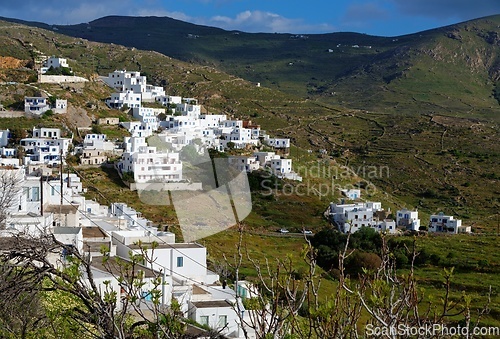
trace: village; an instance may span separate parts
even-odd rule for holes
[[[58,128],[34,127],[26,138],[20,139],[19,145],[12,145],[9,130],[0,130],[1,164],[0,172],[3,200],[8,200],[8,207],[3,213],[3,225],[0,236],[7,239],[20,234],[35,238],[48,233],[63,244],[73,246],[77,251],[90,257],[96,283],[104,287],[110,280],[119,300],[125,296],[115,275],[102,267],[103,247],[111,257],[128,260],[130,253],[139,253],[138,242],[149,248],[156,242],[152,270],[163,279],[162,303],[167,306],[175,299],[180,305],[184,316],[199,324],[220,330],[226,337],[243,338],[244,320],[251,315],[251,310],[246,312],[241,300],[256,294],[251,284],[244,281],[236,281],[231,289],[216,273],[207,269],[207,248],[195,242],[178,243],[174,233],[161,229],[151,221],[143,218],[140,212],[118,201],[105,206],[84,197],[85,189],[78,173],[64,173],[62,169],[69,155],[78,157],[81,165],[98,166],[108,163],[110,158],[119,159],[112,165],[132,190],[139,190],[152,183],[163,183],[169,189],[202,189],[202,183],[194,182],[184,174],[181,153],[189,146],[199,154],[206,154],[208,149],[224,152],[235,150],[248,150],[252,155],[231,155],[227,157],[228,165],[240,172],[267,171],[278,178],[300,182],[304,179],[293,170],[289,139],[272,137],[252,121],[234,119],[224,114],[210,114],[203,111],[196,98],[185,98],[166,94],[164,88],[147,84],[147,78],[136,71],[117,70],[99,79],[116,91],[105,102],[112,109],[129,109],[134,121],[120,122],[118,118],[100,118],[97,124],[120,125],[131,134],[123,140],[109,140],[105,134],[86,133],[81,144],[73,145],[73,135]],[[403,231],[419,231],[423,229],[416,210],[399,209],[395,214],[397,220],[387,219],[392,211],[383,209],[381,202],[361,202],[361,190],[352,190],[344,192],[349,203],[331,203],[328,208],[328,220],[342,233],[353,233],[367,226],[378,232],[393,234]],[[40,116],[50,110],[57,115],[66,113],[68,103],[62,99],[51,100],[43,96],[25,98],[24,106],[27,116]],[[470,226],[462,226],[461,221],[441,213],[430,217],[427,231],[454,234],[471,232]],[[42,73],[61,67],[68,68],[67,59],[51,57],[46,60]],[[150,292],[146,284],[142,293],[146,300]],[[64,261],[64,252],[54,261],[59,264]],[[148,103],[160,104],[163,108],[147,107]],[[63,75],[65,81],[71,81],[71,75]]]

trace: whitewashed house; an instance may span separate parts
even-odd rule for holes
[[[183,104],[182,103],[183,100],[181,96],[176,96],[164,95],[160,95],[162,96],[157,96],[155,99],[155,101],[160,103],[163,106],[167,106],[165,107],[172,106],[179,104]]]
[[[52,56],[48,58],[43,62],[43,65],[40,70],[42,74],[45,74],[51,67],[54,68],[70,68],[67,62],[67,58],[60,58],[53,56]]]
[[[378,228],[377,231],[380,232],[394,234],[397,232],[396,222],[394,220],[390,219],[385,219],[383,220],[378,222],[376,226]]]
[[[106,134],[94,134],[90,133],[85,135],[82,147],[78,149],[78,154],[80,154],[80,163],[83,165],[99,165],[106,162],[109,155],[120,154],[112,142],[106,140]]]
[[[165,272],[179,283],[185,285],[192,285],[193,283],[206,284],[206,285],[213,284],[219,281],[219,276],[215,273],[207,269],[206,265],[207,251],[205,247],[196,243],[172,243],[162,242],[156,239],[157,245],[153,250],[151,243],[147,243],[147,238],[142,238],[142,248],[147,248],[145,251],[152,260],[152,268],[156,270]],[[117,247],[117,255],[123,257],[128,257],[130,251],[139,254],[141,250],[141,246],[137,245],[137,235],[133,236],[134,241],[127,240],[128,235],[127,232],[113,232],[113,242]]]
[[[302,177],[292,170],[292,159],[279,158],[275,158],[270,161],[269,167],[271,168],[272,173],[281,179],[287,179],[291,180],[302,181]]]
[[[67,154],[69,146],[71,143],[72,139],[66,138],[53,138],[52,139],[46,138],[27,138],[21,139],[20,144],[24,149],[26,154],[23,161],[25,165],[36,164],[45,164],[55,166],[60,164],[61,160],[65,163],[64,159]]]
[[[180,103],[182,104],[177,104],[175,108],[176,113],[185,116],[194,117],[198,119],[200,117],[201,113],[201,105],[194,104],[188,103]]]
[[[270,165],[272,160],[280,159],[280,156],[275,154],[275,152],[254,152],[253,154],[256,158],[257,161],[259,161],[261,167],[263,167],[267,165]]]
[[[239,327],[240,320],[234,309],[234,302],[227,300],[217,300],[197,301],[189,303],[189,312],[188,317],[200,324],[206,326],[219,332],[227,337],[238,338],[239,336]]]
[[[108,74],[108,77],[104,77],[103,81],[111,87],[115,89],[119,92],[127,92],[129,91],[140,95],[141,101],[154,101],[156,97],[165,95],[165,90],[161,87],[147,84],[146,76],[142,76],[138,71],[115,70],[114,72]]]
[[[223,114],[203,114],[199,116],[200,127],[204,128],[205,129],[217,129],[222,122],[226,120],[227,120],[227,116]]]
[[[341,191],[344,196],[346,196],[347,199],[351,200],[355,200],[360,198],[361,196],[361,190],[359,189],[342,189]]]
[[[462,219],[454,219],[454,217],[449,215],[445,215],[441,212],[436,215],[431,215],[429,225],[428,231],[431,232],[450,233],[454,234],[461,233],[471,233],[471,227],[462,226]]]
[[[231,142],[235,145],[235,148],[243,148],[247,146],[245,145],[252,144],[257,145],[258,141],[251,138],[251,129],[241,128],[237,128],[232,129],[230,133],[224,133],[223,135],[224,139],[221,139],[221,143],[228,149],[228,143]]]
[[[260,163],[257,161],[255,156],[228,156],[227,160],[230,166],[237,169],[238,170],[244,172],[251,172],[260,168]]]
[[[115,146],[112,142],[108,141],[107,142],[107,138],[106,134],[96,134],[90,133],[85,135],[83,142],[83,148],[86,149],[94,149],[106,151],[110,151],[114,150]]]
[[[126,172],[133,173],[135,183],[161,182],[177,182],[182,181],[182,164],[179,158],[179,153],[173,152],[157,152],[156,147],[148,147],[144,137],[127,137],[125,140],[126,150],[123,154],[121,160],[118,164],[118,169],[121,174]]]
[[[49,193],[49,184],[41,182],[40,178],[27,176],[26,177],[24,168],[2,168],[0,171],[0,176],[2,176],[2,180],[12,181],[16,185],[10,190],[0,191],[1,200],[3,201],[6,209],[6,218],[4,222],[4,231],[0,231],[0,236],[5,236],[9,234],[23,233],[33,236],[38,236],[49,231],[53,226],[53,214],[45,211],[44,207],[48,205],[48,200],[41,199]],[[3,196],[8,195],[9,197]]]
[[[420,220],[418,216],[418,212],[419,211],[415,210],[414,211],[406,209],[401,209],[403,210],[398,210],[396,214],[396,222],[398,227],[402,227],[406,229],[407,230],[418,231],[420,227]]]
[[[67,100],[65,99],[56,99],[54,108],[53,109],[54,113],[60,114],[64,114],[67,113]]]
[[[127,92],[122,92],[112,93],[110,98],[106,99],[106,104],[111,108],[120,109],[124,107],[132,108],[137,107],[141,107],[141,94],[130,91],[125,91]]]
[[[56,139],[61,138],[61,132],[59,128],[47,128],[43,127],[39,128],[34,127],[32,132],[32,136],[35,138],[39,138]]]
[[[140,121],[130,121],[126,122],[121,122],[120,125],[124,128],[130,133],[132,137],[143,137],[145,138],[150,136],[154,134],[154,133],[157,129],[157,124],[154,124],[144,123]]]
[[[24,109],[25,113],[27,113],[35,115],[40,115],[44,113],[49,110],[50,110],[50,106],[47,100],[47,98],[43,97],[25,97],[24,102]]]
[[[375,213],[382,210],[381,203],[379,202],[365,202],[367,203],[345,204],[339,204],[331,203],[329,212],[330,220],[338,226],[340,232],[345,233],[353,233],[364,227],[371,227],[378,231],[379,229],[379,221]]]
[[[264,139],[264,143],[269,146],[274,148],[275,150],[279,150],[288,151],[290,147],[290,139],[286,138],[272,138],[268,137]]]

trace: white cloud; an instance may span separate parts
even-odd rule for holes
[[[307,24],[302,19],[289,19],[274,13],[262,11],[251,11],[247,10],[239,13],[234,17],[222,16],[214,16],[210,18],[194,18],[195,23],[219,27],[228,30],[238,30],[248,32],[267,32],[290,33],[313,33],[329,31],[333,31],[335,28],[327,24],[318,23],[313,25]]]

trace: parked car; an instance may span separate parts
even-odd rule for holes
[[[281,233],[288,233],[290,232],[286,229],[283,228],[278,231]]]
[[[309,230],[302,230],[301,232],[304,234],[312,234],[313,232]]]

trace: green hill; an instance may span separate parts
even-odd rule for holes
[[[177,59],[203,65],[208,65],[253,82],[259,82],[264,86],[309,98],[318,98],[322,101],[360,109],[420,113],[436,113],[450,115],[497,118],[499,91],[495,91],[500,77],[499,35],[500,15],[496,15],[419,33],[396,37],[378,37],[355,33],[341,33],[298,35],[286,34],[247,33],[191,24],[166,17],[131,17],[109,16],[84,24],[64,26],[45,26],[64,34],[100,42],[113,43],[145,50],[154,50]]]
[[[6,21],[0,23],[0,56],[10,56],[23,61],[16,69],[0,70],[1,81],[30,81],[30,76],[37,75],[32,66],[40,53],[66,57],[76,73],[94,79],[116,69],[140,70],[153,83],[164,86],[169,94],[198,97],[202,104],[214,112],[222,112],[242,118],[251,118],[272,134],[288,137],[300,148],[292,155],[305,173],[314,165],[317,153],[306,156],[305,150],[325,149],[328,153],[321,159],[352,167],[360,176],[375,183],[379,192],[371,198],[391,200],[393,208],[418,206],[425,215],[441,211],[452,214],[478,229],[492,230],[498,208],[499,146],[498,104],[493,95],[494,85],[498,80],[498,37],[494,33],[500,17],[496,16],[398,38],[386,38],[350,33],[298,36],[286,34],[249,34],[193,25],[166,18],[107,17],[84,25],[55,27],[32,23],[28,26]],[[81,93],[74,93],[60,86],[56,92],[67,93],[70,104],[86,109],[92,117],[115,113],[101,105],[109,90],[99,81],[88,83]],[[6,107],[15,101],[13,88],[3,86],[0,101]],[[373,168],[388,168],[382,175],[371,175]],[[97,109],[87,109],[89,101],[101,103]],[[108,39],[108,44],[93,42],[87,39]],[[329,201],[314,201],[313,206],[324,206]],[[59,33],[79,35],[85,38],[73,38]],[[185,59],[180,61],[161,53]],[[337,194],[325,199],[337,199]],[[127,42],[129,47],[118,45]],[[262,87],[254,86],[261,81]]]

